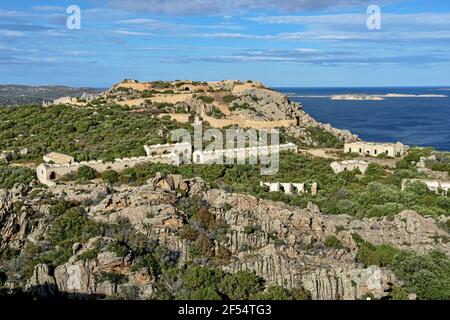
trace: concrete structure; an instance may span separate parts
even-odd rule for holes
[[[335,174],[345,171],[352,171],[356,169],[359,169],[363,175],[366,171],[369,165],[369,163],[365,161],[359,160],[347,160],[339,162],[336,161],[331,163],[330,165]]]
[[[74,157],[67,155],[55,152],[51,152],[43,156],[43,158],[44,162],[48,163],[59,164],[71,164],[75,162],[75,161]]]
[[[345,143],[344,148],[344,153],[356,153],[361,155],[365,155],[377,157],[381,154],[385,154],[386,156],[393,157],[402,156],[407,152],[408,147],[399,142],[395,143],[396,144],[390,143],[384,143],[362,142],[355,142],[353,143]]]
[[[448,191],[450,188],[450,181],[435,180],[419,179],[403,179],[402,182],[402,186],[401,184],[402,191],[410,184],[416,182],[421,182],[427,185],[427,186],[429,190],[446,196],[448,195]]]
[[[260,185],[262,187],[268,187],[270,193],[271,192],[279,192],[281,191],[288,195],[295,194],[299,194],[306,193],[308,192],[305,187],[305,183],[287,183],[273,182],[275,183],[267,182],[262,182],[261,180]],[[313,196],[317,194],[317,183],[313,183],[310,188],[310,192]]]
[[[297,152],[297,145],[291,143],[281,145],[271,146],[250,147],[246,148],[224,149],[217,150],[211,151],[205,151],[197,150],[193,152],[193,163],[202,164],[210,164],[214,163],[220,159],[224,161],[228,158],[239,159],[246,159],[252,157],[257,157],[261,155],[267,156],[274,152],[289,151],[293,152]]]
[[[88,166],[100,173],[109,170],[120,172],[126,169],[140,164],[151,163],[163,163],[173,165],[180,165],[183,161],[185,153],[189,159],[191,155],[191,145],[188,143],[180,143],[176,144],[169,144],[163,145],[145,146],[145,149],[148,154],[147,156],[124,158],[117,158],[113,161],[109,162],[104,162],[100,160],[75,162],[73,157],[62,154],[55,153],[51,153],[43,157],[45,163],[39,165],[36,169],[37,176],[40,182],[49,186],[55,185],[57,180],[67,174],[75,172],[82,166]]]

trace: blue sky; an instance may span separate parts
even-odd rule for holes
[[[212,81],[225,79],[260,80],[270,86],[324,87],[333,86],[450,86],[450,1],[432,0],[381,0],[377,1],[355,0],[230,0],[221,2],[213,0],[97,0],[45,1],[17,0],[0,2],[0,83],[35,84],[61,84],[66,85],[108,87],[124,78],[131,78],[143,81],[186,79]],[[81,30],[70,30],[66,28],[67,8],[72,4],[81,8]],[[381,9],[381,30],[369,30],[366,25],[368,5],[378,5]]]

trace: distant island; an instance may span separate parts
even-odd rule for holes
[[[382,97],[370,95],[364,95],[351,94],[347,95],[335,95],[331,96],[331,100],[353,100],[357,101],[362,100],[372,100],[376,101],[383,100],[385,99]]]
[[[335,95],[331,96],[330,100],[340,100],[355,101],[366,100],[379,101],[384,100],[387,98],[446,98],[448,95],[432,94],[424,94],[420,95],[410,94],[403,94],[389,93],[391,94],[379,95],[373,95],[355,94]]]

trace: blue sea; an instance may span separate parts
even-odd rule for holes
[[[300,102],[306,112],[322,123],[329,123],[336,128],[347,129],[356,134],[366,141],[387,142],[395,142],[400,141],[411,146],[415,145],[422,146],[431,146],[441,150],[450,151],[450,91],[448,87],[434,88],[428,87],[426,88],[277,88],[275,89],[288,95],[292,101]],[[387,98],[381,101],[364,101],[330,100],[331,96],[343,94],[384,95],[388,94],[429,95],[444,95],[448,97],[405,97]]]

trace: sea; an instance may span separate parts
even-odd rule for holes
[[[419,87],[397,88],[393,87],[373,88],[291,88],[275,88],[276,90],[288,95],[291,101],[301,102],[304,110],[317,120],[323,123],[330,123],[334,128],[347,129],[356,134],[365,141],[384,142],[395,142],[399,141],[410,146],[430,146],[443,151],[450,151],[450,87]],[[336,95],[357,95],[380,96],[385,99],[380,101],[368,100],[332,100],[331,97]]]

